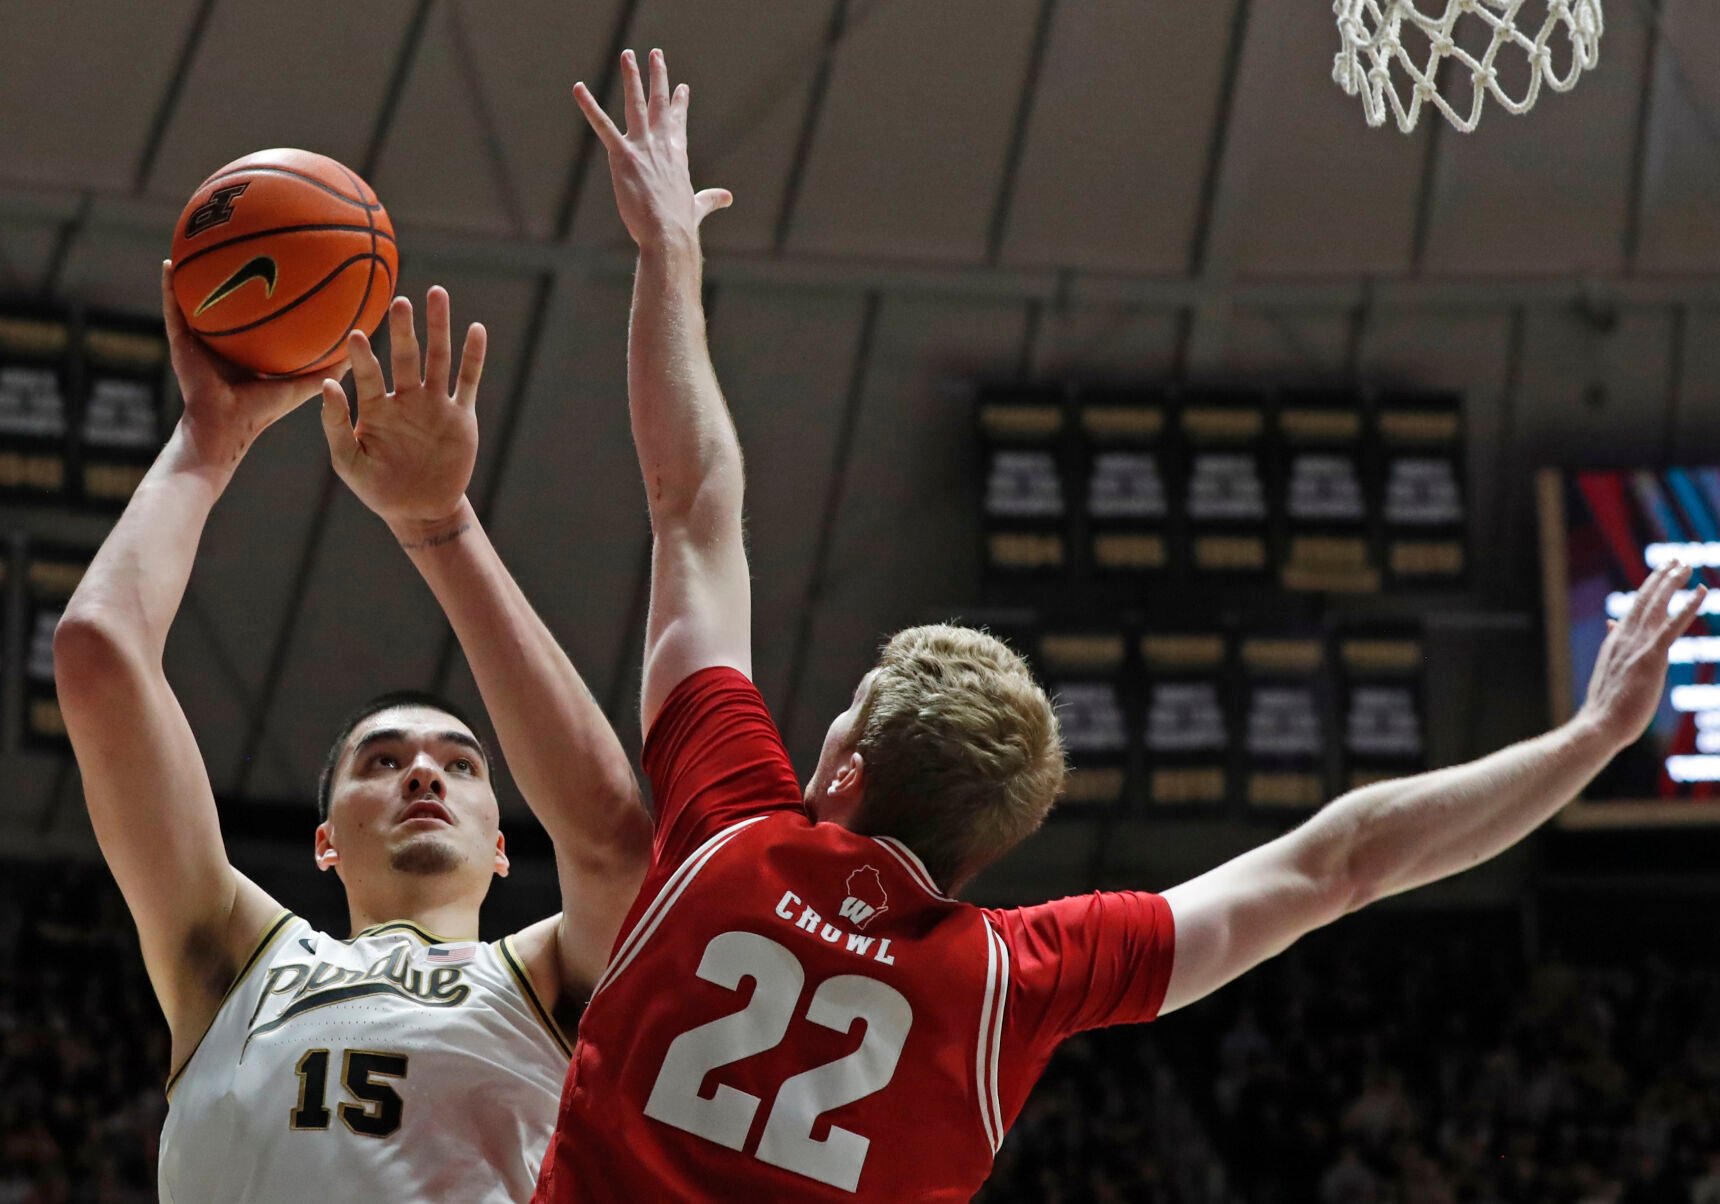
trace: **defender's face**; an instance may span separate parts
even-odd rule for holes
[[[827,731],[816,768],[806,787],[803,801],[813,819],[841,823],[852,811],[859,797],[848,798],[848,793],[840,789],[839,779],[856,756],[857,726],[878,671],[874,668],[862,678],[847,709],[835,718]],[[839,788],[833,793],[832,784],[837,784]]]
[[[432,874],[464,870],[487,875],[500,866],[498,843],[499,810],[481,744],[462,722],[432,707],[401,706],[368,717],[349,736],[333,780],[326,831],[343,874],[393,872]]]

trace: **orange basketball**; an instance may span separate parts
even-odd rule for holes
[[[202,340],[226,359],[263,375],[288,376],[324,370],[344,357],[344,340],[354,328],[373,333],[393,296],[398,272],[398,252],[392,224],[373,190],[352,171],[329,157],[297,149],[271,149],[250,154],[221,168],[196,189],[178,221],[172,245],[173,287],[182,313]]]

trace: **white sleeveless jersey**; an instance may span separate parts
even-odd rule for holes
[[[347,942],[317,931],[302,919],[285,913],[269,925],[194,1052],[168,1086],[169,1109],[160,1144],[159,1192],[166,1204],[239,1204],[443,1201],[486,1204],[529,1200],[553,1128],[569,1055],[567,1043],[533,991],[512,943],[443,942],[405,921],[374,926]]]

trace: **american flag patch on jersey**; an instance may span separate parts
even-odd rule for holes
[[[455,964],[471,961],[477,949],[477,942],[465,942],[457,944],[433,945],[426,950],[426,960],[437,964]]]

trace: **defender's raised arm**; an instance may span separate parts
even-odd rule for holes
[[[1661,700],[1671,643],[1690,626],[1706,593],[1697,588],[1669,615],[1669,605],[1690,571],[1676,562],[1659,569],[1646,580],[1629,614],[1609,635],[1600,653],[1584,707],[1569,722],[1550,732],[1465,764],[1364,787],[1336,800],[1302,827],[1165,893],[1176,923],[1176,953],[1163,1013],[1193,1002],[1291,945],[1299,937],[1367,904],[1460,872],[1504,852],[1562,809],[1619,752],[1642,734]]]
[[[622,55],[627,131],[618,130],[583,83],[575,85],[574,96],[607,152],[618,209],[639,250],[628,345],[631,426],[648,497],[654,538],[652,585],[641,711],[647,732],[669,692],[693,671],[727,665],[750,675],[750,589],[742,530],[743,468],[740,447],[706,346],[699,225],[708,214],[731,203],[725,189],[693,190],[687,160],[688,86],[670,89],[665,56],[651,51],[648,95],[634,53]]]

